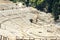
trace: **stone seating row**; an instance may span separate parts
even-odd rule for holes
[[[20,6],[18,4],[14,4],[14,3],[10,4],[8,3],[8,4],[0,4],[0,10],[10,10],[10,9],[18,9],[24,7],[20,5]],[[21,7],[20,7],[21,6]]]

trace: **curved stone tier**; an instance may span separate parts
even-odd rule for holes
[[[23,3],[4,3],[0,4],[0,11],[6,10],[10,10],[22,8],[26,7],[21,4]]]
[[[58,30],[57,27],[55,27],[55,24],[53,23],[53,19],[52,17],[51,14],[46,14],[47,13],[39,12],[39,11],[37,11],[36,9],[30,7],[26,7],[27,8],[13,9],[13,10],[4,10],[4,11],[0,11],[0,39],[2,39],[3,40],[5,38],[6,40],[18,40],[18,39],[22,39],[22,40],[40,40],[41,39],[41,40],[46,40],[47,39],[47,40],[53,39],[53,40],[57,40],[60,39],[60,36],[59,36],[60,34],[59,35],[57,30]],[[34,13],[40,14],[38,15],[38,22],[35,23],[32,23],[30,22],[30,19],[34,19],[34,17],[36,14]],[[43,14],[45,14],[44,16]],[[46,19],[45,17],[47,17]],[[49,18],[50,20],[48,20]],[[47,20],[48,20],[48,21]],[[2,35],[2,36],[1,36]],[[2,38],[1,38],[2,37]]]

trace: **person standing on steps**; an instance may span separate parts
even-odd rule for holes
[[[39,13],[36,12],[32,19],[30,19],[30,22],[36,24],[38,21],[39,17]]]

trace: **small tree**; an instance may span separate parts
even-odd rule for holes
[[[53,2],[52,13],[55,19],[55,22],[58,18],[59,20],[60,10],[60,0],[54,0]]]

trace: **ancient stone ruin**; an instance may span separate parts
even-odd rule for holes
[[[45,14],[47,13],[39,11],[37,9],[30,7],[26,7],[24,6],[20,7],[18,6],[17,8],[16,4],[0,4],[0,40],[60,40],[60,28],[57,28],[57,25],[55,25],[53,16],[49,13]],[[2,7],[3,7],[3,8],[2,9]]]

